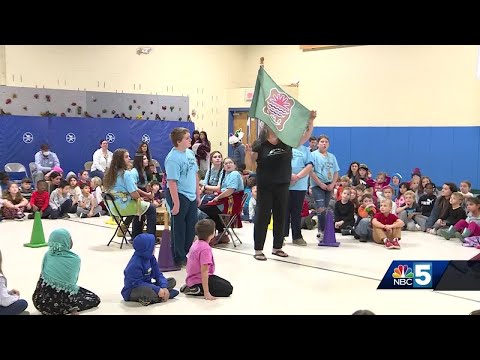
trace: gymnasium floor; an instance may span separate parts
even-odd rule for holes
[[[68,220],[42,220],[46,240],[52,230],[63,226],[71,232],[74,243],[73,250],[81,256],[82,264],[78,284],[96,293],[102,301],[99,307],[82,313],[86,315],[207,314],[330,314],[348,315],[359,309],[368,309],[383,315],[424,314],[446,314],[465,315],[480,308],[480,292],[454,292],[444,293],[427,290],[377,290],[380,281],[392,260],[467,260],[477,254],[478,250],[462,247],[457,240],[447,241],[435,236],[419,233],[405,232],[401,244],[402,250],[388,250],[372,243],[360,243],[351,237],[336,236],[342,245],[338,248],[318,247],[315,238],[316,230],[302,232],[309,245],[305,248],[287,244],[283,249],[291,256],[284,259],[271,255],[272,231],[268,232],[265,252],[269,261],[256,261],[253,257],[253,224],[244,224],[244,228],[236,231],[244,242],[235,249],[231,243],[213,250],[216,264],[216,273],[230,281],[235,289],[230,298],[207,301],[202,298],[188,297],[182,294],[166,303],[145,307],[139,304],[124,302],[120,294],[123,284],[123,271],[133,251],[130,245],[120,249],[118,244],[106,245],[114,231],[114,227],[106,224],[107,217],[88,219],[72,218]],[[47,248],[27,248],[22,245],[30,240],[34,220],[19,222],[3,220],[0,224],[0,246],[3,256],[3,269],[8,281],[9,288],[16,288],[29,303],[28,311],[33,315],[40,314],[31,303],[31,297],[40,273],[42,258]],[[177,290],[184,283],[185,269],[165,274],[177,279]]]

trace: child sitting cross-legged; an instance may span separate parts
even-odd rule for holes
[[[186,284],[181,287],[180,291],[187,295],[203,296],[207,300],[214,300],[218,297],[227,297],[231,295],[233,291],[233,287],[230,282],[214,274],[215,270],[215,264],[211,247],[209,244],[215,236],[215,224],[213,220],[209,219],[205,219],[197,222],[195,229],[198,239],[193,242],[187,257],[187,265],[186,269],[187,275],[186,280]]]
[[[167,301],[180,294],[175,288],[176,282],[174,278],[166,278],[160,270],[158,262],[154,255],[155,247],[155,237],[153,234],[143,233],[136,236],[133,241],[133,246],[135,251],[126,267],[124,271],[124,286],[121,293],[125,301],[138,302],[145,306]]]
[[[400,246],[398,242],[401,238],[401,230],[405,224],[395,215],[391,213],[391,200],[382,200],[380,203],[380,210],[374,217],[372,221],[373,233],[373,240],[377,243],[384,244],[386,249],[400,249]]]

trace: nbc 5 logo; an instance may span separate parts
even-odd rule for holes
[[[432,288],[432,262],[414,262],[409,265],[405,264],[397,266],[392,273],[393,283],[394,287],[417,288]]]

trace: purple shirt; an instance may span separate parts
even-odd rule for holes
[[[201,265],[208,265],[208,272],[209,276],[214,274],[215,266],[212,250],[210,246],[207,241],[200,240],[196,240],[192,245],[188,254],[186,270],[187,274],[186,281],[187,286],[191,287],[194,285],[202,283],[201,274]]]

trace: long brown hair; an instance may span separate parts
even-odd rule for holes
[[[125,153],[128,152],[125,148],[115,149],[110,166],[105,174],[103,181],[105,191],[109,190],[116,184],[117,176],[121,174],[122,178],[124,173],[127,168],[124,157]]]

